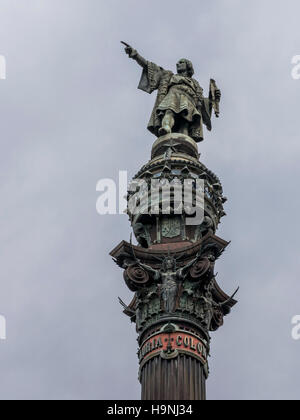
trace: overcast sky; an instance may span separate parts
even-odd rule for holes
[[[217,264],[219,285],[229,294],[239,285],[238,303],[220,330],[212,334],[212,353],[207,390],[209,399],[300,399],[300,341],[291,340],[291,317],[300,313],[299,238],[299,166],[300,148],[299,123],[300,81],[291,77],[291,58],[300,53],[299,25],[300,5],[299,0],[215,0],[209,1],[145,0],[0,0],[0,52],[7,60],[7,80],[0,80],[0,118],[1,142],[0,165],[0,313],[7,318],[7,341],[0,341],[0,399],[140,399],[135,326],[122,313],[117,296],[129,303],[132,295],[124,284],[121,270],[114,264],[108,254],[120,241],[129,239],[130,229],[126,215],[101,216],[96,213],[96,182],[103,177],[117,179],[119,170],[127,170],[131,178],[149,158],[154,137],[145,129],[155,98],[137,89],[141,69],[124,54],[119,40],[130,42],[145,58],[174,71],[177,59],[185,57],[193,61],[196,78],[207,92],[210,77],[215,78],[222,91],[221,115],[200,145],[201,161],[220,177],[228,203],[218,235],[233,242]]]

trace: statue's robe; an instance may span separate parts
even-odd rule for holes
[[[189,132],[189,136],[193,138],[197,143],[203,140],[203,122],[209,131],[211,128],[211,123],[212,105],[209,99],[203,97],[203,90],[197,81],[192,78],[176,75],[172,72],[164,69],[151,62],[147,62],[147,66],[143,70],[140,82],[138,88],[150,94],[155,90],[158,90],[156,101],[148,125],[148,130],[155,135],[159,136],[158,131],[162,124],[162,119],[166,110],[170,109],[178,116],[188,122]]]

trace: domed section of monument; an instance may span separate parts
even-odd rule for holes
[[[215,233],[221,218],[225,215],[223,205],[227,199],[223,196],[223,190],[219,178],[203,164],[199,160],[198,146],[193,139],[180,133],[172,133],[157,139],[152,148],[151,159],[136,175],[130,185],[128,193],[128,214],[138,243],[143,247],[153,249],[157,248],[164,249],[169,244],[178,244],[178,246],[185,246],[196,242],[208,233]]]

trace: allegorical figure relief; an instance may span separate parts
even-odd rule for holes
[[[160,284],[161,296],[164,303],[164,308],[167,313],[171,313],[175,311],[176,301],[178,290],[179,282],[183,282],[189,270],[195,262],[199,259],[199,255],[197,254],[196,258],[195,258],[182,268],[178,269],[176,267],[177,263],[175,258],[170,256],[164,258],[162,264],[161,269],[159,270],[154,269],[151,267],[142,263],[136,259],[136,261],[139,266],[153,275],[153,280]]]
[[[210,82],[210,89],[209,98],[203,98],[203,90],[199,84],[193,77],[194,72],[193,65],[188,59],[180,59],[177,64],[177,74],[163,68],[145,59],[134,49],[126,43],[122,42],[125,46],[125,52],[143,68],[141,79],[138,88],[150,94],[155,90],[158,91],[156,100],[148,126],[149,131],[158,137],[173,132],[182,133],[191,137],[197,142],[203,141],[203,124],[211,131],[211,116],[213,108],[217,117],[219,116],[219,104],[221,93],[212,78]]]

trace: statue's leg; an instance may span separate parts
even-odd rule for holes
[[[189,122],[183,119],[181,124],[180,127],[179,131],[184,134],[188,136],[189,134]]]
[[[165,113],[165,114],[162,121],[162,126],[159,130],[159,134],[162,135],[168,134],[172,132],[172,129],[175,123],[175,119],[174,114],[172,110],[167,110]]]

